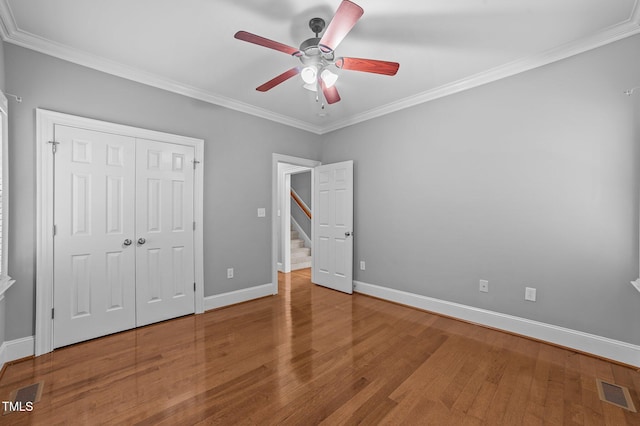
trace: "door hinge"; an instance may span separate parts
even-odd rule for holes
[[[193,229],[195,232],[196,228],[196,223],[194,220],[193,225]]]
[[[195,160],[192,160],[194,170],[195,169],[196,169],[197,164],[201,163],[200,162],[200,161],[193,159]]]
[[[194,286],[193,287],[195,293],[196,290],[196,284],[194,281]]]
[[[57,226],[55,225],[53,225],[53,236],[56,236],[57,232]]]
[[[56,154],[57,150],[57,145],[61,143],[60,142],[52,141],[47,142],[52,145],[52,153],[55,154]]]
[[[54,308],[52,308],[51,311],[51,319],[54,319]]]

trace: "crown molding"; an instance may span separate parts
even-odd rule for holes
[[[640,0],[636,0],[634,7],[629,19],[592,35],[547,51],[514,61],[494,68],[417,94],[346,118],[324,126],[319,126],[227,97],[213,93],[135,68],[131,67],[57,43],[19,29],[7,0],[0,0],[0,36],[6,42],[103,72],[147,85],[251,115],[316,134],[321,135],[424,103],[457,93],[537,68],[605,45],[640,33]]]
[[[205,91],[176,81],[91,54],[38,36],[22,30],[18,28],[7,0],[0,0],[0,34],[6,42],[109,74],[185,96],[262,118],[320,135],[322,129],[307,122],[280,114],[217,94]]]
[[[112,61],[47,40],[26,32],[19,30],[10,34],[6,41],[13,44],[51,56],[109,74],[181,95],[245,113],[306,131],[319,134],[321,129],[306,122],[299,120],[220,95],[212,93],[148,72]]]
[[[632,17],[628,20],[608,28],[598,33],[544,52],[514,61],[474,75],[435,88],[365,112],[334,123],[322,129],[322,135],[346,127],[434,100],[499,80],[559,61],[640,33],[640,9],[638,5],[640,0],[636,0]]]
[[[17,26],[12,12],[6,0],[0,0],[0,36],[4,41],[8,41],[11,34],[17,31]]]

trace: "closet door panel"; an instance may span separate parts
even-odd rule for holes
[[[137,170],[136,175],[136,257],[136,281],[137,325],[140,326],[192,313],[195,311],[194,291],[194,192],[194,147],[148,140],[138,139],[136,145]]]
[[[55,262],[54,267],[54,307],[53,335],[54,347],[59,347],[128,329],[135,327],[135,246],[125,242],[134,238],[135,214],[135,139],[81,128],[55,125],[55,139],[58,143],[56,147],[54,180],[55,202],[54,213],[56,228],[54,239]]]

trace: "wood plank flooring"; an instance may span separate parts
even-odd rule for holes
[[[640,374],[634,370],[552,346],[356,294],[350,296],[312,285],[308,269],[280,275],[280,294],[196,316],[190,316],[67,347],[8,367],[0,382],[0,399],[7,400],[13,389],[44,380],[44,393],[32,412],[0,415],[0,424],[141,424],[148,425],[237,424],[276,425],[352,424],[517,425],[640,425],[640,415],[600,401],[596,389],[596,377],[628,387],[636,406],[640,408]]]

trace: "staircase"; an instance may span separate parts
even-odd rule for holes
[[[307,268],[311,268],[312,264],[311,249],[307,247],[304,247],[304,241],[301,239],[299,237],[298,231],[291,230],[291,270],[295,270]]]

